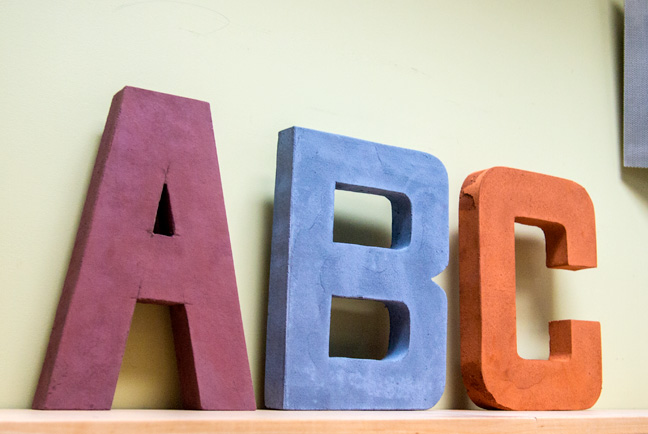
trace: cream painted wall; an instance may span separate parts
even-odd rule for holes
[[[570,318],[601,321],[603,337],[604,386],[597,408],[648,408],[648,350],[641,337],[648,327],[645,248],[648,238],[648,171],[621,168],[622,0],[301,1],[61,1],[0,1],[0,202],[4,208],[0,216],[0,408],[29,408],[74,239],[97,147],[113,93],[128,85],[204,100],[211,103],[250,362],[259,404],[262,394],[267,287],[277,131],[296,125],[432,153],[446,165],[450,178],[450,265],[436,280],[447,292],[449,303],[448,378],[445,394],[436,408],[470,408],[459,374],[457,225],[459,187],[468,173],[500,164],[572,179],[585,187],[593,199],[597,215],[599,268],[574,272],[543,269],[543,238],[532,228],[520,228],[517,239],[520,351],[525,357],[547,357],[546,321]],[[174,407],[179,402],[166,309],[154,306],[138,306],[113,407]],[[351,216],[359,205],[349,202],[346,210]]]

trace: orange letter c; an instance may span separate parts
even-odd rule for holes
[[[515,255],[514,222],[541,227],[546,239],[547,267],[574,270],[596,267],[596,241],[594,211],[591,199],[583,187],[569,180],[510,168],[497,167],[472,174],[466,178],[462,187],[459,208],[461,366],[464,383],[471,399],[480,407],[515,410],[577,410],[592,407],[601,393],[602,377],[600,324],[596,322],[570,320],[549,322],[550,346],[550,360],[525,360],[517,354]]]

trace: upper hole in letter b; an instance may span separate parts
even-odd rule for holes
[[[409,245],[411,234],[411,203],[405,194],[366,187],[358,186],[336,182],[334,213],[333,242],[388,248],[399,248]]]

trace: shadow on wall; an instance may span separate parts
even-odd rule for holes
[[[391,231],[384,228],[343,216],[336,216],[334,228],[333,241],[366,246],[372,246],[388,248],[391,246]]]
[[[448,266],[445,272],[448,276],[447,280],[447,284],[442,286],[446,293],[448,302],[448,321],[446,383],[443,400],[445,399],[449,408],[454,409],[475,409],[477,408],[469,398],[463,383],[460,366],[460,321],[459,298],[459,247],[458,243],[459,237],[456,229],[450,233],[450,241],[449,250],[450,254]]]
[[[265,356],[266,350],[267,321],[271,252],[272,229],[273,219],[273,198],[266,198],[263,203],[262,223],[263,227],[260,243],[263,247],[261,264],[264,271],[262,284],[258,291],[258,296],[259,310],[262,316],[260,323],[262,328],[259,333],[262,338],[258,340],[258,348],[254,349],[261,355],[257,359],[257,363],[256,372],[260,373],[261,379],[254,383],[257,408],[265,408],[264,401]],[[248,355],[251,351],[248,348]]]
[[[624,167],[623,162],[623,136],[624,114],[624,13],[622,7],[618,4],[614,2],[610,2],[610,15],[611,33],[613,40],[612,52],[614,59],[614,68],[613,75],[615,79],[615,84],[618,119],[617,127],[618,131],[618,140],[619,162],[622,182],[626,185],[648,206],[648,169]]]
[[[549,333],[548,329],[550,321],[564,318],[556,318],[554,273],[563,273],[569,271],[546,268],[546,250],[544,234],[540,228],[516,223],[515,247],[516,295],[517,333],[518,355],[523,358],[549,360]]]

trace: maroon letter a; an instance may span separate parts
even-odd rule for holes
[[[68,271],[33,405],[34,409],[110,409],[136,301],[170,305],[184,408],[211,410],[253,410],[255,406],[242,324],[210,111],[207,103],[130,87],[126,87],[114,97],[99,150]]]

